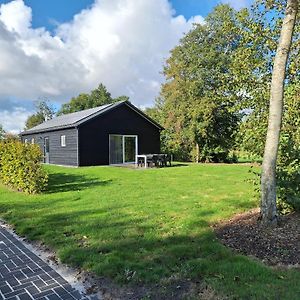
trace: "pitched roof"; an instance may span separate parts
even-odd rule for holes
[[[122,101],[113,103],[93,108],[80,111],[59,116],[47,121],[28,130],[22,132],[21,135],[42,132],[55,130],[60,129],[64,129],[78,126],[86,121],[102,114],[103,113],[108,111],[122,104],[126,104],[153,124],[160,129],[164,129],[160,125],[147,116],[128,101]]]

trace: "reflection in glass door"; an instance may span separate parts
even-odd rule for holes
[[[122,136],[116,135],[110,135],[110,164],[122,164],[123,162],[123,140]]]
[[[110,164],[114,164],[133,163],[135,162],[135,158],[137,154],[137,136],[121,135],[110,135],[109,138],[110,151],[109,152],[110,158],[109,160]]]
[[[124,136],[124,163],[131,163],[135,162],[136,152],[136,137],[134,136]]]

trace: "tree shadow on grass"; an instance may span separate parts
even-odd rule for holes
[[[173,162],[170,167],[169,165],[166,167],[170,168],[169,167],[173,168],[174,167],[185,167],[190,166],[188,164],[184,163],[175,163]]]
[[[183,299],[191,291],[193,280],[198,280],[208,274],[214,274],[234,279],[231,270],[235,265],[248,264],[246,259],[233,255],[218,242],[207,221],[200,219],[188,225],[192,228],[199,228],[198,232],[188,233],[184,231],[176,234],[160,234],[159,225],[154,222],[149,223],[142,217],[132,215],[123,211],[121,214],[117,206],[113,208],[118,212],[105,219],[102,210],[88,210],[63,214],[48,215],[43,218],[43,224],[47,224],[49,228],[57,228],[50,234],[53,240],[57,238],[56,243],[60,245],[60,257],[63,262],[83,269],[87,268],[102,278],[109,278],[116,282],[132,287],[134,294],[140,297],[126,298],[121,299],[148,299],[170,299],[175,300]],[[242,272],[235,271],[234,275],[242,278]],[[255,271],[257,276],[261,269]],[[89,222],[83,223],[86,218]],[[65,218],[66,223],[61,221]]]
[[[99,178],[93,178],[82,175],[75,174],[61,173],[58,173],[54,174],[50,174],[49,177],[48,186],[46,192],[47,194],[63,192],[75,191],[79,191],[90,188],[100,186],[104,186],[109,184],[113,181],[111,180],[99,180]]]
[[[47,244],[59,250],[59,255],[63,262],[81,268],[86,268],[99,275],[124,284],[132,284],[133,292],[138,293],[141,297],[129,299],[140,299],[150,295],[150,299],[183,299],[185,293],[189,292],[191,283],[190,279],[200,278],[204,276],[211,276],[232,282],[237,278],[243,278],[244,268],[251,268],[254,278],[259,278],[263,267],[242,257],[233,255],[227,250],[215,239],[215,235],[209,227],[210,223],[201,217],[215,214],[214,210],[207,210],[200,216],[191,219],[186,225],[187,229],[174,233],[161,231],[161,224],[150,218],[132,214],[129,206],[121,203],[114,203],[101,208],[89,209],[82,209],[75,211],[55,211],[50,214],[43,214],[34,220],[22,220],[23,226],[22,234],[26,234],[29,238],[42,240]],[[249,285],[247,292],[251,292],[253,288]],[[142,291],[137,292],[137,286],[141,286]],[[147,289],[143,290],[146,283],[150,283]]]
[[[200,255],[201,248],[207,243],[207,233],[197,236],[188,236],[183,234],[165,237],[161,236],[155,223],[147,223],[147,219],[137,216],[133,216],[124,210],[123,204],[104,208],[64,213],[56,213],[49,215],[45,215],[35,224],[28,224],[22,233],[26,235],[31,239],[40,240],[60,251],[59,255],[62,262],[80,268],[87,269],[100,276],[109,282],[120,283],[119,287],[125,284],[127,289],[131,289],[134,296],[122,295],[121,299],[128,300],[146,299],[151,295],[150,299],[170,299],[175,300],[184,299],[183,295],[189,292],[192,282],[185,280],[185,274],[173,278],[173,274],[186,273],[182,269],[183,265],[190,263]],[[207,227],[207,222],[198,222],[198,226]],[[116,214],[105,217],[110,210],[116,211]],[[166,279],[165,283],[160,282]],[[180,290],[176,287],[181,286]]]

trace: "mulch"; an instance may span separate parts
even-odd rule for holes
[[[215,225],[214,229],[219,240],[225,245],[239,253],[257,258],[266,264],[270,265],[289,266],[300,267],[300,213],[293,213],[281,217],[278,226],[266,229],[260,226],[258,221],[259,215],[259,210],[257,209],[241,214],[237,215],[228,221]]]

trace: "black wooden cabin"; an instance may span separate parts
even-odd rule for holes
[[[21,133],[22,142],[38,144],[43,152],[44,156],[44,162],[51,164],[75,166],[87,166],[117,164],[134,163],[136,154],[156,153],[160,153],[160,132],[163,128],[140,110],[128,101],[123,101],[65,115],[54,118],[28,130]]]

